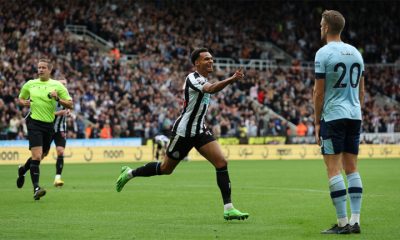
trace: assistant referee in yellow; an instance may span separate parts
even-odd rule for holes
[[[38,66],[38,72],[39,78],[27,81],[22,88],[19,97],[19,104],[26,107],[30,107],[30,114],[27,120],[29,147],[31,151],[31,158],[28,159],[24,166],[19,166],[18,170],[17,187],[21,189],[24,184],[24,177],[26,172],[30,169],[31,178],[34,190],[34,199],[38,200],[46,194],[46,190],[39,186],[39,181],[40,171],[39,169],[40,161],[47,155],[51,145],[52,137],[54,133],[54,122],[57,103],[69,109],[73,109],[73,102],[65,86],[59,82],[50,78],[52,67],[50,60],[46,59],[39,59]]]

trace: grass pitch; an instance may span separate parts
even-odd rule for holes
[[[322,161],[231,161],[229,168],[232,185],[232,199],[236,208],[250,213],[250,218],[245,221],[223,221],[222,200],[215,179],[215,169],[207,162],[182,162],[171,176],[160,176],[148,178],[135,178],[127,184],[120,194],[115,191],[115,181],[123,164],[66,164],[63,175],[65,186],[59,190],[52,186],[56,166],[52,164],[42,164],[40,184],[47,190],[47,194],[39,201],[34,201],[29,172],[27,173],[24,189],[16,189],[17,166],[0,165],[0,239],[344,239],[400,239],[400,232],[397,228],[400,224],[400,159],[396,160],[361,160],[359,166],[364,188],[361,223],[362,235],[338,236],[321,236],[320,231],[335,223],[335,212],[329,196],[325,167]],[[143,164],[133,163],[129,167],[136,167]]]

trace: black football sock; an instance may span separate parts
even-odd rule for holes
[[[147,177],[157,175],[161,175],[160,167],[161,163],[162,162],[150,162],[143,166],[136,169],[132,171],[132,176],[135,177]]]
[[[39,188],[39,184],[40,168],[39,170],[40,161],[38,160],[32,160],[30,166],[30,172],[32,183],[35,190],[38,186]]]
[[[227,166],[220,168],[216,168],[217,183],[222,195],[223,200],[224,204],[232,203],[231,202],[231,186]]]
[[[62,155],[57,157],[56,166],[56,173],[57,175],[61,175],[62,173],[63,168],[64,164],[64,156]]]
[[[28,158],[24,166],[24,175],[29,169],[30,171],[30,167],[32,160],[31,156],[30,158]]]

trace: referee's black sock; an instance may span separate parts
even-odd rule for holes
[[[38,160],[32,160],[30,166],[30,172],[32,183],[35,190],[38,186],[39,188],[39,184],[40,168],[39,170],[40,161]]]
[[[147,177],[157,175],[161,175],[160,167],[161,163],[162,162],[150,162],[145,165],[134,170],[132,172],[133,177]]]
[[[222,196],[224,204],[232,203],[231,202],[231,186],[227,166],[220,168],[216,168],[217,183],[220,189]]]
[[[63,169],[64,161],[64,156],[62,155],[57,157],[56,166],[56,173],[57,175],[61,175]]]
[[[24,166],[24,175],[29,169],[30,171],[30,167],[32,159],[31,157],[29,158],[28,158]]]

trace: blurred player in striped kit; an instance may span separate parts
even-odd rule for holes
[[[64,164],[64,152],[66,145],[66,119],[70,114],[70,110],[66,108],[60,104],[57,104],[57,108],[55,113],[54,128],[55,133],[53,136],[53,140],[56,146],[57,157],[56,164],[56,174],[54,182],[54,187],[61,187],[64,185],[64,181],[60,178],[63,170]],[[66,88],[67,80],[63,77],[60,77],[59,80]]]
[[[154,138],[152,151],[153,155],[153,159],[158,162],[159,160],[160,162],[160,156],[162,160],[163,159],[165,154],[166,154],[167,147],[169,144],[170,139],[166,136],[161,134],[160,135],[156,135]],[[189,161],[189,159],[188,155],[181,160],[188,161]]]
[[[160,134],[162,135],[157,135],[154,137],[153,146],[153,157],[155,161],[159,161],[160,157],[161,154],[162,159],[165,154],[166,148],[167,147],[169,143],[169,139],[167,136]]]

